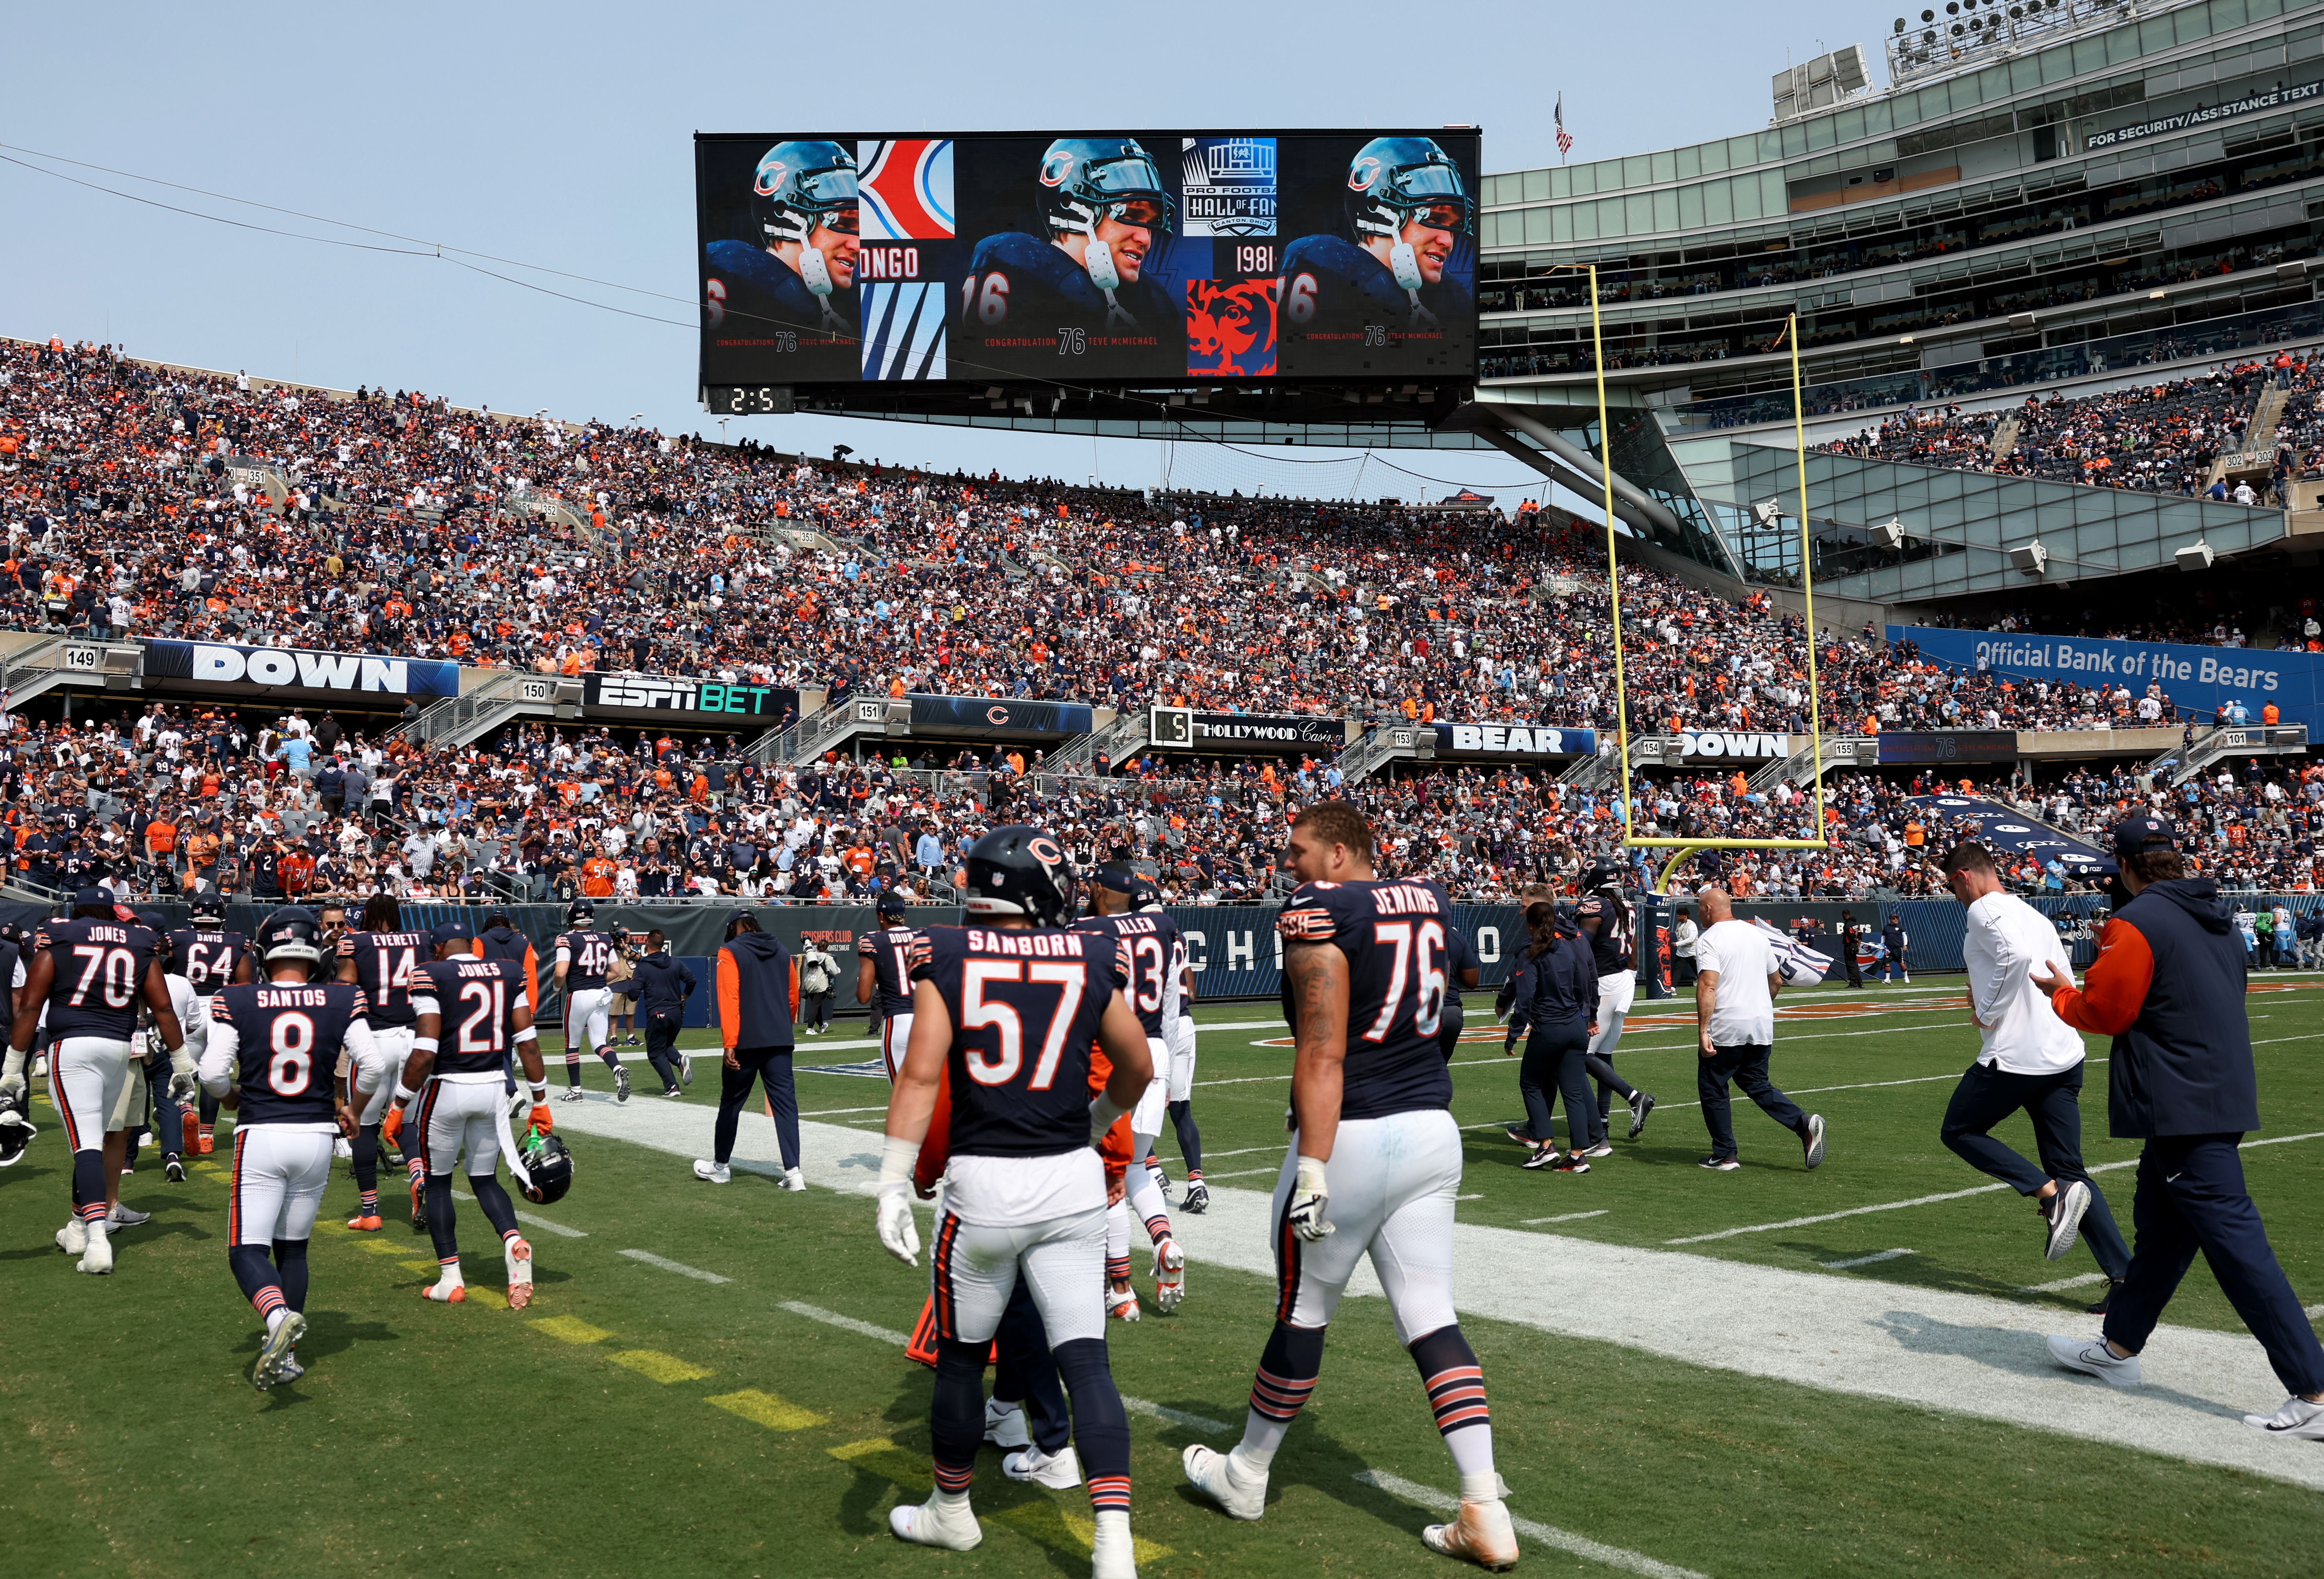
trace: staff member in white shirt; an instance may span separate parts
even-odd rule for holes
[[[1964,953],[1970,989],[1970,1019],[1980,1033],[1982,1048],[1952,1094],[1941,1131],[1942,1141],[1971,1166],[2034,1199],[2045,1224],[2045,1257],[2054,1261],[2070,1251],[2079,1235],[2087,1241],[2107,1282],[2107,1295],[2089,1308],[2103,1313],[2113,1290],[2127,1274],[2131,1256],[2102,1193],[2085,1169],[2081,1156],[2079,1100],[2086,1070],[2081,1036],[2051,1011],[2048,995],[2032,982],[2034,972],[2071,981],[2070,959],[2052,921],[2002,887],[1991,853],[1977,843],[1962,843],[1945,854],[1941,869],[1950,891],[1967,907]],[[2033,1123],[2040,1168],[1990,1136],[1989,1131],[2022,1108]]]
[[[1740,1166],[1730,1116],[1729,1082],[1738,1085],[1765,1113],[1801,1138],[1807,1168],[1819,1168],[1825,1156],[1825,1123],[1821,1115],[1805,1114],[1768,1077],[1773,1039],[1773,998],[1784,985],[1766,931],[1734,918],[1730,895],[1714,887],[1698,894],[1698,904],[1708,923],[1694,944],[1700,1056],[1698,1087],[1712,1150],[1699,1165],[1715,1171],[1733,1171]]]
[[[1676,978],[1673,985],[1681,987],[1692,984],[1696,972],[1695,944],[1701,933],[1690,907],[1681,907],[1677,912],[1676,924],[1673,932],[1673,948]]]

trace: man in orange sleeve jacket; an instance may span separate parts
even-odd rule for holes
[[[694,1162],[694,1176],[706,1182],[727,1184],[742,1109],[756,1084],[762,1083],[775,1124],[784,1173],[780,1188],[804,1192],[798,1105],[792,1065],[798,992],[798,975],[788,950],[779,939],[761,930],[753,912],[739,909],[730,916],[715,965],[716,1011],[724,1048],[720,1100],[714,1131],[715,1158]]]
[[[2117,907],[2081,989],[2047,969],[2030,977],[2067,1025],[2113,1039],[2108,1076],[2110,1134],[2144,1140],[2134,1207],[2135,1243],[2127,1278],[2111,1297],[2100,1339],[2048,1338],[2050,1352],[2061,1364],[2125,1388],[2139,1384],[2141,1352],[2199,1250],[2291,1395],[2273,1414],[2246,1414],[2244,1423],[2268,1435],[2324,1441],[2324,1349],[2268,1242],[2246,1186],[2237,1148],[2245,1132],[2259,1128],[2256,1082],[2245,1003],[2246,959],[2239,934],[2211,879],[2188,877],[2170,825],[2151,815],[2135,814],[2117,826],[2112,839],[2127,900]]]

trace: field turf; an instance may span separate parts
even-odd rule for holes
[[[346,1232],[354,1187],[338,1168],[315,1242],[305,1379],[262,1396],[244,1380],[260,1331],[225,1264],[225,1147],[183,1187],[163,1184],[152,1153],[122,1195],[155,1221],[118,1233],[119,1271],[85,1279],[50,1243],[65,1215],[68,1163],[52,1110],[35,1103],[42,1136],[0,1182],[0,1282],[10,1297],[0,1478],[7,1574],[488,1574],[949,1576],[1086,1574],[1086,1498],[1006,1482],[988,1449],[974,1489],[986,1541],[962,1556],[904,1547],[886,1533],[886,1509],[926,1495],[929,1378],[892,1343],[918,1314],[926,1278],[880,1251],[860,1186],[787,1195],[752,1172],[720,1189],[694,1182],[682,1154],[576,1133],[580,1182],[535,1228],[539,1297],[521,1315],[496,1307],[501,1262],[475,1205],[459,1204],[472,1303],[442,1308],[418,1297],[434,1270],[429,1244],[393,1212],[381,1234]],[[2005,1421],[1770,1380],[1520,1324],[1463,1316],[1490,1387],[1496,1447],[1516,1514],[1615,1549],[1591,1557],[1527,1538],[1523,1573],[1832,1574],[2314,1574],[2324,1494],[2282,1480]],[[1539,1238],[1538,1262],[1520,1267],[1545,1307],[1619,1297],[1560,1269],[1560,1248],[1581,1240],[2014,1300],[2083,1332],[2089,1288],[2020,1291],[2095,1271],[2087,1251],[2045,1263],[2032,1209],[1997,1191],[1711,1239],[1702,1236],[1967,1191],[1987,1183],[1939,1144],[1938,1119],[1973,1046],[1957,977],[1785,999],[1775,1078],[1830,1123],[1831,1160],[1808,1174],[1793,1138],[1740,1103],[1742,1171],[1706,1174],[1690,1031],[1642,1001],[1617,1063],[1665,1102],[1645,1131],[1582,1177],[1525,1172],[1499,1123],[1519,1116],[1514,1073],[1479,1002],[1453,1075],[1469,1159],[1460,1219]],[[1133,1415],[1135,1522],[1145,1575],[1378,1574],[1463,1571],[1422,1549],[1414,1486],[1448,1491],[1456,1480],[1380,1300],[1351,1297],[1333,1328],[1321,1385],[1277,1462],[1266,1519],[1233,1524],[1183,1489],[1178,1448],[1232,1439],[1272,1310],[1268,1279],[1196,1260],[1185,1307],[1111,1330],[1121,1390],[1157,1408]],[[1205,1004],[1196,1103],[1213,1189],[1265,1191],[1280,1159],[1288,1056],[1271,1004]],[[2262,977],[2250,1002],[2267,1139],[2324,1131],[2324,981]],[[2273,1242],[2304,1299],[2324,1299],[2323,1136],[2247,1150],[2245,1165]],[[877,1135],[884,1080],[802,1073],[809,1122]],[[2236,1333],[2241,1325],[2199,1261],[2166,1320]],[[2104,1138],[2105,1047],[2096,1044],[2083,1105],[2089,1161],[2128,1161],[2136,1147]],[[853,1030],[801,1046],[802,1065],[870,1059]],[[1711,1333],[1725,1309],[1715,1266],[1688,1305]],[[2128,1232],[2131,1171],[2098,1174]],[[706,1143],[714,1072],[685,1094]],[[642,1094],[592,1120],[669,1105]],[[1998,1132],[2030,1151],[2023,1119]]]

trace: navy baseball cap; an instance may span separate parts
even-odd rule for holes
[[[2155,850],[2175,849],[2175,833],[2168,823],[2152,815],[2143,814],[2126,817],[2114,828],[2111,846],[2116,857],[2134,855]]]
[[[450,920],[438,924],[431,931],[431,939],[438,944],[451,942],[471,942],[474,937],[474,929],[465,920]]]
[[[1136,873],[1103,866],[1093,874],[1093,881],[1099,886],[1124,895],[1136,895],[1140,879]]]
[[[93,908],[113,909],[116,907],[116,899],[113,891],[104,886],[88,886],[76,891],[71,902],[74,909]]]
[[[901,893],[893,890],[881,892],[876,901],[875,912],[880,915],[903,915],[908,910],[908,902]]]

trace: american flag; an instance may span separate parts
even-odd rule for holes
[[[1563,162],[1573,143],[1573,138],[1564,126],[1563,119],[1562,91],[1557,97],[1554,109],[1554,123],[1556,127],[1555,139]]]

